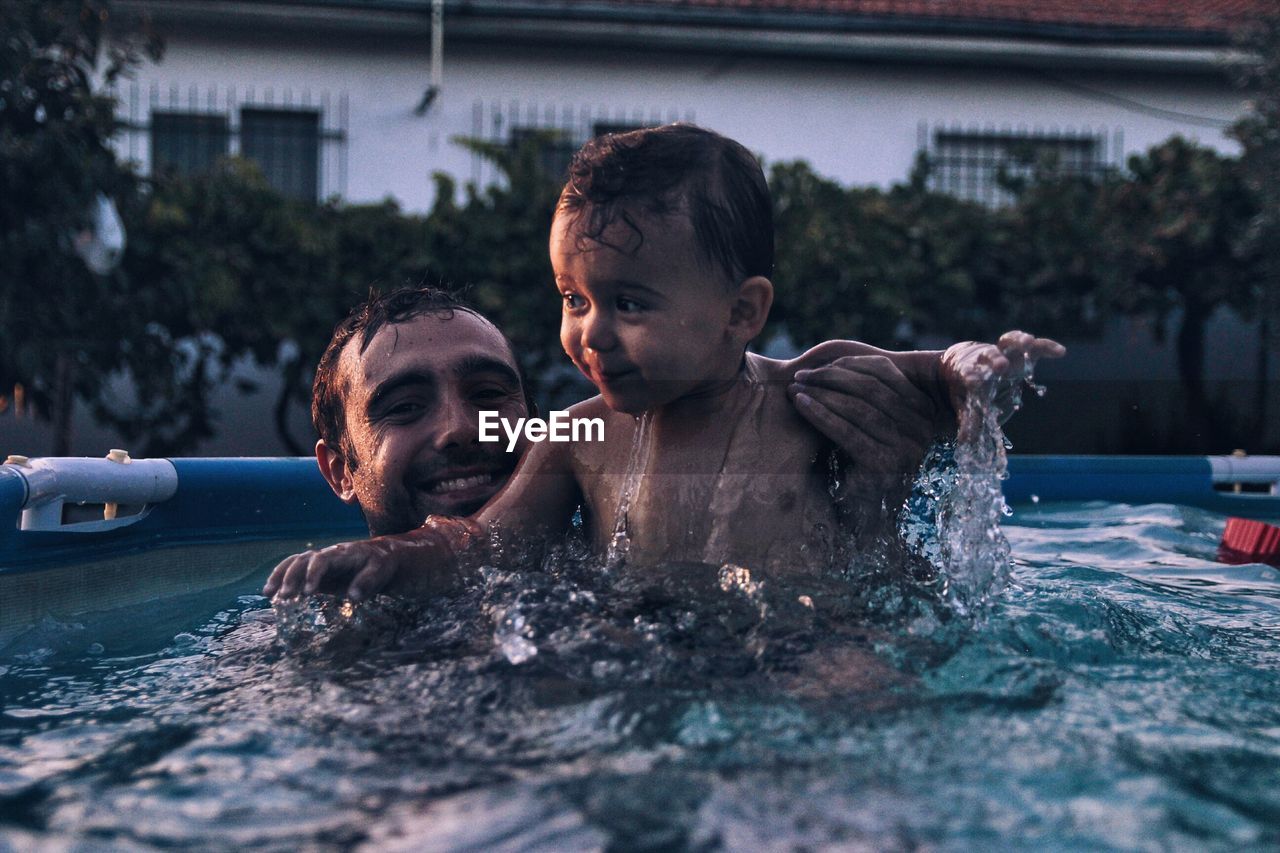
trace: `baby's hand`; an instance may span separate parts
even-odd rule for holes
[[[1011,331],[1003,334],[995,344],[965,342],[952,345],[942,355],[942,377],[948,386],[951,402],[958,415],[962,414],[971,399],[978,399],[977,394],[991,394],[992,404],[998,412],[1000,424],[1006,422],[1020,404],[1022,388],[1029,382],[1032,368],[1039,358],[1060,358],[1067,352],[1064,346],[1050,339],[1038,338],[1022,331]]]
[[[346,597],[359,602],[393,585],[397,590],[429,595],[448,591],[458,585],[457,554],[469,545],[474,531],[466,520],[432,516],[419,528],[404,534],[338,544],[290,556],[275,567],[263,588],[263,596],[284,599],[324,592],[340,593],[344,583]]]

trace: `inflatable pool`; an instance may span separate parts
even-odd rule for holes
[[[686,570],[625,582],[567,558],[540,572],[488,570],[466,594],[424,602],[378,599],[356,607],[323,597],[272,608],[256,592],[277,553],[363,531],[359,517],[331,496],[310,460],[40,460],[0,472],[4,512],[0,605],[6,617],[30,619],[43,601],[46,615],[0,647],[0,849],[399,850],[1114,850],[1276,850],[1280,839],[1280,678],[1280,569],[1214,559],[1227,513],[1279,518],[1267,463],[1213,460],[1021,459],[1010,460],[1009,581],[984,618],[971,623],[946,607],[936,583],[869,571],[757,583],[736,571],[712,580]]]
[[[359,512],[335,499],[311,458],[209,458],[133,459],[115,450],[108,458],[12,458],[0,467],[0,642],[49,613],[65,615],[116,608],[152,599],[212,588],[266,569],[283,556],[322,543],[362,536],[367,532]],[[1005,490],[1009,503],[1100,501],[1123,504],[1174,504],[1197,507],[1228,516],[1280,521],[1280,457],[1233,457],[1011,456]]]

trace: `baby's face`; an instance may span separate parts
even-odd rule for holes
[[[582,238],[578,218],[558,214],[551,229],[550,250],[556,285],[562,299],[561,343],[572,361],[596,387],[612,410],[636,414],[713,387],[735,376],[743,347],[728,331],[735,297],[717,270],[697,253],[692,225],[686,216],[656,217],[629,210],[644,239],[620,219],[606,229],[600,242]]]

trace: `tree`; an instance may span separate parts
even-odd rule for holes
[[[135,192],[135,176],[117,162],[109,143],[116,129],[113,99],[96,90],[94,74],[103,58],[102,81],[108,85],[148,56],[159,57],[159,44],[140,33],[117,32],[108,45],[106,30],[112,20],[107,0],[0,0],[0,161],[0,329],[0,389],[22,384],[39,413],[55,423],[55,452],[68,452],[72,399],[77,395],[92,400],[108,386],[107,378],[119,363],[120,345],[141,324],[121,292],[118,276],[94,276],[72,250],[73,235],[85,228],[92,203],[99,194],[125,200]]]
[[[1280,330],[1280,14],[1261,20],[1243,34],[1241,41],[1249,58],[1237,68],[1238,84],[1252,95],[1249,112],[1229,131],[1241,144],[1244,177],[1258,198],[1258,212],[1243,236],[1242,251],[1257,253],[1260,264],[1261,298],[1260,311],[1261,342],[1258,356],[1256,406],[1259,419],[1264,419],[1269,385],[1268,353],[1280,348],[1276,337]]]
[[[1246,318],[1257,315],[1264,296],[1256,254],[1240,239],[1258,213],[1256,197],[1246,184],[1240,162],[1175,137],[1145,153],[1129,158],[1129,179],[1111,185],[1101,200],[1105,221],[1101,234],[1106,258],[1105,300],[1121,313],[1154,317],[1159,327],[1179,314],[1175,345],[1178,372],[1191,423],[1189,432],[1202,434],[1211,447],[1225,448],[1235,443],[1226,413],[1209,398],[1204,378],[1205,335],[1209,319],[1219,307],[1230,307]]]
[[[925,190],[924,173],[918,170],[910,183],[893,187],[889,192],[865,188],[846,188],[813,172],[804,162],[773,165],[769,181],[774,200],[777,254],[775,307],[769,326],[784,326],[796,342],[806,346],[830,338],[854,338],[889,347],[920,333],[976,334],[989,319],[989,290],[974,276],[975,260],[982,254],[987,213],[981,206]]]
[[[151,321],[143,336],[155,349],[148,360],[130,362],[130,374],[141,393],[125,406],[98,407],[97,414],[131,440],[142,441],[150,453],[189,451],[195,442],[213,433],[218,413],[208,407],[208,396],[240,360],[250,357],[257,366],[278,369],[283,382],[272,407],[277,435],[290,453],[310,453],[310,441],[291,433],[287,416],[294,405],[310,403],[310,377],[335,323],[374,288],[389,288],[432,280],[429,238],[423,217],[405,216],[394,202],[345,206],[335,200],[318,205],[287,198],[270,187],[254,163],[230,157],[205,174],[190,176],[163,174],[152,181],[149,194],[125,215],[135,236],[123,270]],[[179,360],[180,383],[148,368],[162,351]]]
[[[499,166],[504,180],[483,188],[469,183],[462,204],[456,202],[456,188],[449,176],[437,174],[436,202],[425,223],[436,276],[445,283],[465,290],[469,299],[510,337],[522,366],[542,396],[557,406],[582,399],[589,387],[569,365],[558,340],[559,308],[548,250],[550,227],[563,176],[549,173],[541,153],[557,139],[552,133],[531,134],[515,147],[477,140],[456,140]]]

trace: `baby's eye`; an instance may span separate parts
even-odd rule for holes
[[[562,293],[564,306],[572,311],[585,306],[585,300],[579,295],[572,293]]]
[[[625,297],[619,297],[616,302],[616,306],[619,311],[623,313],[634,313],[643,310],[643,305],[636,300]]]

